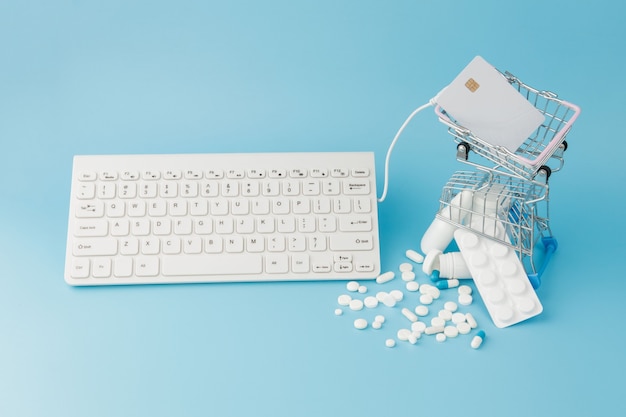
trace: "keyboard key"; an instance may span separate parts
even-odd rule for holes
[[[80,239],[75,241],[72,253],[76,256],[106,256],[115,255],[117,252],[117,240],[110,238],[96,238],[92,239]]]
[[[193,276],[204,275],[208,276],[225,275],[256,274],[261,274],[263,271],[263,257],[259,254],[222,254],[218,255],[213,255],[193,256],[189,255],[177,256],[163,256],[163,266],[162,271],[164,276]]]

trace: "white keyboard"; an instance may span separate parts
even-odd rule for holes
[[[374,156],[371,152],[345,153],[288,153],[74,156],[66,254],[65,281],[71,285],[94,285],[207,282],[370,279],[380,274],[380,258]]]

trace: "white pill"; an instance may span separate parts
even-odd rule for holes
[[[406,289],[411,292],[415,292],[418,291],[419,287],[419,283],[416,281],[410,281],[406,283]]]
[[[336,308],[334,312],[335,314],[335,315],[339,316],[343,314],[343,310],[339,308],[337,308],[337,310]]]
[[[359,287],[359,283],[356,281],[351,281],[346,284],[346,289],[351,292],[355,292],[357,291]]]
[[[439,342],[445,342],[447,338],[447,336],[443,333],[440,333],[436,334],[436,340]]]
[[[399,330],[398,329],[397,336],[398,340],[403,341],[407,341],[412,332],[408,329],[403,328]]]
[[[374,321],[371,326],[372,326],[373,329],[380,329],[382,327],[382,323],[380,322]]]
[[[436,316],[438,317],[433,317],[431,320],[431,326],[436,327],[441,327],[445,326],[446,323],[445,320],[440,317]]]
[[[449,311],[453,313],[458,310],[458,306],[455,302],[451,301],[447,301],[449,302],[444,303],[444,309]]]
[[[407,258],[419,264],[423,262],[424,260],[424,256],[419,253],[413,250],[409,249],[410,250],[407,250],[405,254]]]
[[[409,343],[413,344],[413,345],[417,343],[418,337],[414,336],[416,335],[412,333],[408,338]]]
[[[420,303],[425,304],[423,305],[428,305],[432,304],[433,300],[433,298],[431,295],[427,294],[422,294],[420,297]]]
[[[382,302],[385,297],[386,297],[388,293],[386,292],[380,291],[382,292],[377,292],[376,296],[375,297],[379,300],[377,301]]]
[[[393,290],[389,293],[397,302],[402,301],[404,296],[402,291],[398,290]]]
[[[386,347],[391,348],[392,348],[396,345],[395,340],[391,339],[387,339],[385,342]]]
[[[395,306],[397,302],[395,298],[390,294],[386,294],[383,298],[382,302],[388,307],[393,307]]]
[[[359,311],[363,309],[364,304],[363,301],[362,301],[358,299],[354,299],[350,301],[349,306],[350,309],[355,311]]]
[[[456,326],[460,334],[466,334],[470,333],[471,329],[470,325],[466,322],[461,322],[463,323],[458,323]]]
[[[400,272],[408,272],[413,270],[413,265],[409,263],[401,263],[399,267]]]
[[[478,328],[477,327],[477,323],[475,319],[471,313],[466,313],[465,315],[465,319],[472,329]]]
[[[442,326],[431,326],[426,328],[424,332],[425,334],[430,335],[434,334],[441,333],[444,331],[444,327]]]
[[[366,293],[368,289],[367,288],[366,286],[362,285],[361,284],[358,288],[358,292],[362,294]]]
[[[385,316],[381,315],[376,315],[374,319],[374,321],[382,323],[386,322],[385,321]]]
[[[401,276],[402,280],[406,282],[413,281],[415,280],[416,274],[412,271],[404,271],[406,272],[402,272]]]
[[[352,300],[352,297],[346,294],[345,294],[338,296],[338,304],[343,306],[347,306],[349,305],[351,300]]]
[[[453,326],[446,326],[444,329],[444,334],[448,337],[453,338],[458,336],[459,332],[457,327]]]
[[[369,296],[364,299],[364,305],[368,308],[373,308],[377,307],[379,302],[377,298],[372,296]]]
[[[415,312],[418,316],[422,316],[423,317],[427,315],[428,315],[429,311],[428,307],[424,305],[420,305],[415,308]]]
[[[420,321],[417,321],[411,324],[411,330],[415,333],[423,333],[427,327],[425,323]]]
[[[416,322],[418,321],[418,317],[410,310],[407,308],[402,308],[401,312],[406,318],[412,322]]]
[[[438,311],[438,317],[439,317],[446,321],[451,321],[452,319],[452,314],[454,314],[450,311],[445,309]]]
[[[466,315],[462,313],[456,312],[457,313],[453,313],[451,322],[452,321],[455,325],[456,324],[462,323],[466,321]]]
[[[458,297],[458,301],[460,305],[466,306],[472,304],[473,300],[473,298],[471,295],[467,294],[460,294]]]
[[[359,318],[354,321],[354,327],[357,329],[361,330],[366,328],[368,324],[366,319],[361,318]]]
[[[436,287],[432,285],[428,284],[422,284],[419,289],[420,293],[429,295],[434,299],[435,299],[439,298],[440,294],[440,290]]]
[[[470,286],[466,285],[462,285],[458,287],[458,294],[472,294],[472,289]]]
[[[380,275],[376,278],[376,282],[379,284],[383,284],[392,280],[395,278],[395,274],[393,271],[389,271]]]

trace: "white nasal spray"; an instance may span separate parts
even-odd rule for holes
[[[462,224],[472,208],[473,200],[473,193],[468,190],[463,190],[454,197],[447,206],[442,209],[437,215],[423,236],[421,242],[421,252],[427,254],[435,250],[443,252],[451,242],[454,236],[454,232],[459,227],[442,219],[443,218],[447,219],[457,224]]]

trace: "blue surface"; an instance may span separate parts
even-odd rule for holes
[[[622,159],[626,152],[621,130],[624,96],[624,3],[611,1],[578,2],[424,1],[135,1],[5,1],[0,2],[0,166],[0,416],[296,416],[455,415],[474,416],[621,416],[626,414],[622,380],[626,367],[621,316],[626,285],[621,264],[626,247],[622,217],[625,177]],[[494,328],[478,296],[470,309],[488,335],[480,350],[471,350],[469,335],[439,344],[431,338],[387,349],[383,341],[407,323],[397,309],[333,315],[338,295],[345,292],[345,283],[286,283],[70,288],[63,279],[71,159],[74,154],[373,150],[376,155],[380,191],[386,147],[406,116],[442,88],[477,54],[535,87],[551,90],[582,107],[583,113],[569,135],[565,168],[551,178],[551,226],[560,244],[537,290],[545,312],[533,320],[505,329]],[[435,211],[439,192],[453,171],[465,168],[455,160],[454,142],[430,110],[416,117],[398,144],[392,160],[389,197],[380,207],[383,269],[396,269],[407,248],[416,248]],[[382,330],[354,330],[352,319],[384,312],[388,320]],[[402,285],[398,278],[383,288]],[[416,304],[407,294],[406,306]]]

